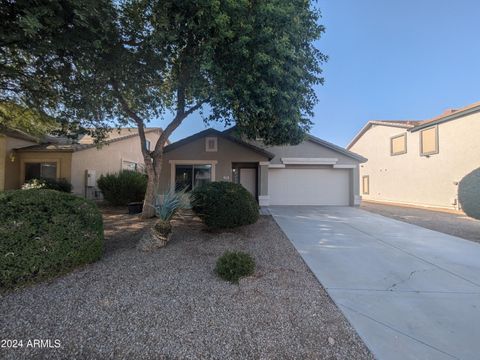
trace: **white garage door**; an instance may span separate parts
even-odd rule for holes
[[[349,170],[341,169],[290,169],[269,169],[269,178],[268,183],[269,201],[270,205],[349,205],[350,182],[349,181]]]

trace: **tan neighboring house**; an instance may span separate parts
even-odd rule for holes
[[[41,177],[56,179],[65,179],[73,185],[73,193],[91,198],[98,198],[100,194],[96,186],[96,181],[101,174],[114,173],[124,169],[133,170],[140,170],[144,163],[140,148],[140,139],[136,129],[130,128],[125,128],[118,130],[113,130],[108,136],[105,144],[98,148],[91,137],[84,136],[74,143],[62,139],[50,138],[48,142],[42,142],[17,130],[6,130],[0,131],[0,190],[17,189],[28,180]],[[162,132],[160,128],[146,128],[147,147],[153,147]]]
[[[212,129],[207,129],[165,147],[161,179],[159,185],[160,191],[164,192],[175,189],[192,189],[206,182],[213,181],[229,181],[241,184],[257,199],[260,205],[331,205],[352,206],[360,204],[358,168],[366,159],[345,149],[310,135],[300,144],[293,146],[284,146],[266,147],[260,142],[245,141],[235,134],[235,129],[230,129],[222,132]]]
[[[354,138],[346,148],[363,156],[369,160],[360,166],[360,185],[362,199],[390,203],[396,203],[448,209],[461,209],[458,199],[458,185],[462,178],[480,166],[480,102],[456,110],[451,109],[432,119],[421,121],[369,121]]]

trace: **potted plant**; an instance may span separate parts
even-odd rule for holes
[[[137,247],[138,248],[143,251],[151,251],[165,246],[168,242],[170,238],[172,230],[171,220],[176,213],[181,209],[188,208],[190,205],[190,201],[189,196],[185,189],[177,192],[171,190],[163,194],[163,196],[156,196],[156,204],[152,205],[155,209],[155,214],[158,219],[152,227],[142,237]]]

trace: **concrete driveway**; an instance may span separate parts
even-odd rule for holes
[[[292,242],[322,284],[376,357],[380,359],[480,359],[480,245],[460,238],[434,231],[358,209],[345,207],[271,206],[270,211],[276,221]]]

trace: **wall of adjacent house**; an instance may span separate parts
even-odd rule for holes
[[[34,142],[5,136],[0,136],[0,191],[3,190],[18,189],[21,185],[21,180],[20,161],[18,153],[11,153],[15,149],[30,146],[35,144]],[[2,174],[2,168],[3,170],[3,177]]]
[[[163,165],[160,181],[160,191],[163,192],[170,189],[171,183],[172,167],[171,160],[178,160],[185,161],[189,160],[196,161],[215,161],[215,181],[232,181],[232,163],[237,162],[264,162],[268,161],[268,157],[246,147],[219,136],[217,138],[217,152],[206,152],[205,137],[197,139],[171,151],[164,153]],[[259,194],[262,194],[262,189],[260,184]],[[211,137],[209,134],[207,137]]]
[[[86,170],[95,170],[97,179],[103,174],[112,173],[116,173],[132,164],[138,164],[139,167],[143,167],[144,162],[140,146],[140,139],[137,135],[128,138],[110,143],[98,148],[94,147],[74,152],[72,158],[72,164],[71,181],[73,188],[73,192],[80,195],[84,195],[86,188]],[[160,132],[152,132],[146,132],[146,137],[151,143],[152,150],[160,136]]]
[[[379,125],[374,125],[349,149],[369,159],[360,166],[360,183],[363,176],[369,175],[369,194],[362,194],[363,199],[453,209],[458,208],[457,201],[458,188],[457,183],[466,175],[480,166],[480,143],[477,138],[480,133],[480,112],[465,116],[438,125],[438,140],[439,153],[428,156],[420,156],[420,131],[410,132],[404,129]],[[407,153],[400,155],[390,156],[390,138],[407,132]]]

